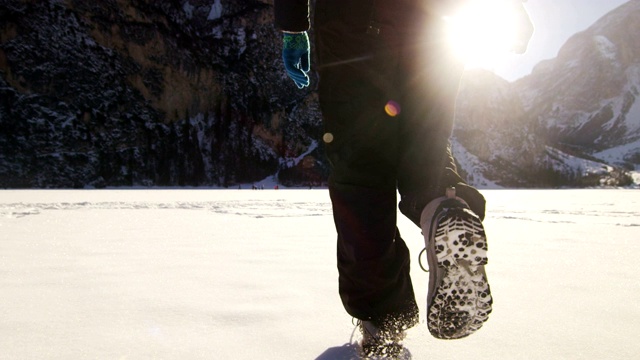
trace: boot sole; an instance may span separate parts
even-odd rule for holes
[[[485,231],[479,218],[470,210],[460,207],[446,209],[438,216],[437,223],[433,237],[430,261],[430,268],[435,269],[437,273],[435,277],[436,287],[429,302],[427,319],[429,329],[433,336],[443,339],[456,339],[468,336],[478,330],[488,318],[492,310],[492,298],[484,267],[487,263],[487,245]]]

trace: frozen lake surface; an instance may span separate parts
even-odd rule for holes
[[[197,190],[0,190],[0,358],[6,360],[57,359],[355,359],[352,319],[343,310],[338,296],[335,257],[335,236],[327,190]],[[405,344],[415,359],[632,359],[640,356],[640,271],[640,190],[483,190],[489,205],[485,223],[489,244],[488,275],[495,301],[493,312],[482,330],[466,339],[445,341],[432,338],[423,323],[409,331]],[[423,322],[428,277],[416,263],[424,242],[418,229],[403,217],[399,218],[400,230],[412,252],[414,284]]]

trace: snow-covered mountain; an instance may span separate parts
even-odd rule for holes
[[[453,151],[462,171],[467,173],[467,179],[475,185],[492,187],[496,185],[509,186],[526,186],[531,184],[527,170],[535,167],[539,155],[543,150],[544,144],[536,138],[520,98],[513,90],[513,84],[487,71],[477,70],[467,72],[462,81],[457,106],[457,116],[453,142]]]
[[[458,108],[458,120],[454,148],[459,158],[467,158],[468,152],[480,159],[480,163],[467,165],[467,173],[481,173],[490,181],[509,186],[517,185],[538,186],[566,184],[570,185],[625,184],[630,181],[623,170],[633,170],[640,165],[640,48],[640,0],[633,0],[608,13],[588,29],[575,35],[561,48],[557,58],[541,62],[530,75],[513,83],[508,83],[497,77],[482,71],[467,74],[463,82]]]
[[[274,176],[285,185],[324,183],[328,166],[323,155],[322,128],[315,89],[297,90],[283,72],[280,57],[281,38],[273,26],[271,0],[107,0],[96,2],[77,0],[0,0],[0,187],[43,187],[207,185],[229,186]],[[632,169],[640,164],[640,104],[636,101],[640,87],[640,21],[640,0],[631,0],[567,42],[556,58],[539,64],[530,76],[513,83],[482,71],[468,72],[461,88],[453,149],[462,170],[473,184],[484,186],[539,186],[623,184],[629,180],[621,169]]]

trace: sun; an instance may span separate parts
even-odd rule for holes
[[[522,6],[518,0],[469,0],[450,16],[445,18],[447,26],[448,38],[449,43],[457,57],[466,63],[467,67],[481,67],[490,68],[498,65],[510,52],[516,42],[519,29],[517,10],[516,6]]]

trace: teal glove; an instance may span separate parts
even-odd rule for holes
[[[283,40],[283,49],[282,54],[285,68],[288,75],[300,89],[309,85],[310,81],[307,74],[310,70],[310,46],[308,36],[306,32],[300,33],[284,33]]]

